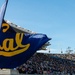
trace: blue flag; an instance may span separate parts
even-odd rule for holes
[[[6,0],[4,4],[2,6],[0,10],[0,30],[1,28],[2,22],[4,18],[5,13],[8,1],[9,0]]]
[[[47,42],[50,40],[52,39],[50,39],[44,34],[35,33],[37,34],[22,33],[19,33],[15,31],[13,27],[12,27],[7,23],[4,21],[4,16],[7,4],[7,1],[9,0],[6,0],[6,1],[2,7],[1,9],[0,16],[0,27],[1,25],[0,30],[0,68],[14,68],[21,65],[27,61],[33,54]]]

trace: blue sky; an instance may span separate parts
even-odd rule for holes
[[[75,0],[9,0],[6,12],[5,19],[10,21],[24,28],[31,30],[35,32],[47,34],[48,38],[49,37],[53,39],[49,42],[51,42],[51,46],[48,47],[51,49],[51,52],[56,53],[60,53],[62,48],[63,52],[65,52],[65,50],[66,50],[68,46],[75,51]],[[2,6],[2,4],[3,4],[5,0],[0,0],[0,6]]]

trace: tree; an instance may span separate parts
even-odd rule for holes
[[[67,54],[70,54],[74,51],[70,49],[72,48],[70,47],[68,47],[66,51]]]

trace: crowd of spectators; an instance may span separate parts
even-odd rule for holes
[[[54,72],[58,72],[62,73],[60,72],[67,73],[71,73],[69,74],[74,73],[75,73],[75,61],[70,59],[62,58],[60,54],[60,58],[56,53],[56,56],[52,54],[47,54],[39,53],[35,53],[27,62],[22,65],[18,67],[17,66],[17,71],[18,69],[19,73],[28,74],[50,74]]]

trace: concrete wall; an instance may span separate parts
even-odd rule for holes
[[[18,74],[20,73],[16,70],[10,69],[0,69],[0,75],[71,75],[69,74],[60,73],[62,74],[59,73],[55,73],[47,74]],[[74,75],[75,75],[75,74],[71,74]]]

